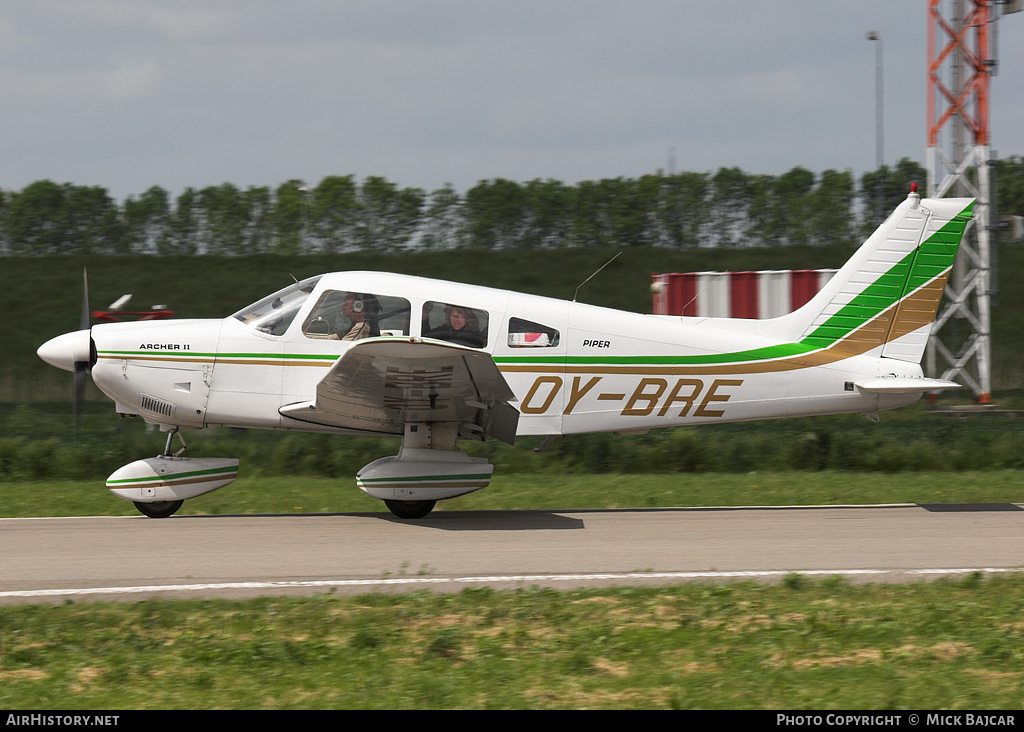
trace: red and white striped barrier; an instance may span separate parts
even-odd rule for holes
[[[794,311],[811,299],[838,270],[832,269],[811,270],[779,270],[728,272],[658,273],[652,274],[653,313],[663,315],[679,315],[697,317],[772,318]]]

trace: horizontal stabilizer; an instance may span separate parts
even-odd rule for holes
[[[961,388],[961,385],[954,382],[937,379],[909,377],[905,376],[884,376],[864,379],[854,382],[855,386],[863,391],[875,393],[900,394],[919,393],[957,388]]]

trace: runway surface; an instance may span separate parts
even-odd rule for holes
[[[567,587],[739,579],[779,580],[787,574],[844,575],[855,581],[917,581],[969,572],[1016,572],[1024,568],[1024,508],[1017,504],[884,505],[880,506],[547,511],[435,512],[420,521],[402,521],[383,513],[294,515],[177,516],[161,520],[133,517],[0,519],[0,603],[81,600],[135,600],[145,597],[240,597],[271,594],[397,592],[426,588],[444,592],[481,584],[501,588],[537,586]]]

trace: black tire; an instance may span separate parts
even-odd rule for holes
[[[151,518],[167,518],[174,514],[184,504],[182,499],[177,501],[137,502],[133,502],[136,508],[143,514]]]
[[[397,517],[404,519],[417,519],[422,518],[429,514],[436,504],[435,500],[409,501],[385,500],[385,503],[389,510]]]

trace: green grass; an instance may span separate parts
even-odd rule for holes
[[[877,425],[857,415],[663,430],[643,436],[584,435],[559,439],[544,453],[533,451],[540,439],[523,439],[515,448],[496,442],[462,444],[469,453],[486,456],[497,466],[489,488],[440,504],[436,510],[496,510],[704,506],[899,503],[990,503],[1024,501],[1023,420],[1001,417],[954,418],[935,415],[922,406],[885,414]],[[66,408],[56,405],[0,407],[0,517],[135,514],[135,507],[107,492],[104,479],[121,465],[159,453],[166,437],[138,420],[117,420],[107,404],[90,404],[77,439]],[[190,455],[240,457],[240,479],[226,488],[185,502],[181,514],[314,513],[384,511],[384,505],[358,491],[353,477],[363,464],[398,451],[398,439],[207,430],[186,432]]]
[[[569,436],[555,440],[545,452],[534,452],[542,442],[540,438],[520,438],[514,447],[496,441],[460,443],[469,454],[485,457],[495,465],[495,476],[523,475],[682,474],[697,476],[722,473],[822,472],[894,474],[921,471],[1017,470],[1024,467],[1024,419],[995,415],[958,418],[932,412],[925,404],[883,414],[877,424],[857,414],[657,430],[642,436],[599,434]],[[122,465],[160,453],[166,436],[137,420],[118,420],[107,401],[88,404],[77,437],[69,407],[60,404],[0,405],[0,482],[75,479],[100,482]],[[239,457],[242,477],[331,477],[344,486],[369,461],[398,452],[399,439],[211,429],[185,432],[190,457]],[[1013,394],[1001,406],[1011,410],[1020,404],[1020,394]]]
[[[927,584],[858,586],[834,577],[816,582],[793,576],[780,584],[681,585],[672,587],[569,591],[468,589],[459,593],[260,599],[245,601],[164,601],[0,607],[0,707],[10,709],[579,709],[779,709],[784,710],[1019,709],[1024,686],[1023,578],[945,580]]]
[[[574,509],[781,505],[829,505],[907,503],[997,503],[1024,502],[1024,471],[994,471],[878,473],[849,473],[836,471],[690,474],[497,475],[487,489],[439,503],[436,511],[477,510],[570,510]],[[312,476],[278,477],[242,477],[227,487],[185,502],[179,515],[335,513],[386,511],[384,504],[361,493],[351,475],[336,479]],[[0,515],[7,517],[137,515],[135,507],[107,491],[102,480],[9,481],[0,484]]]

